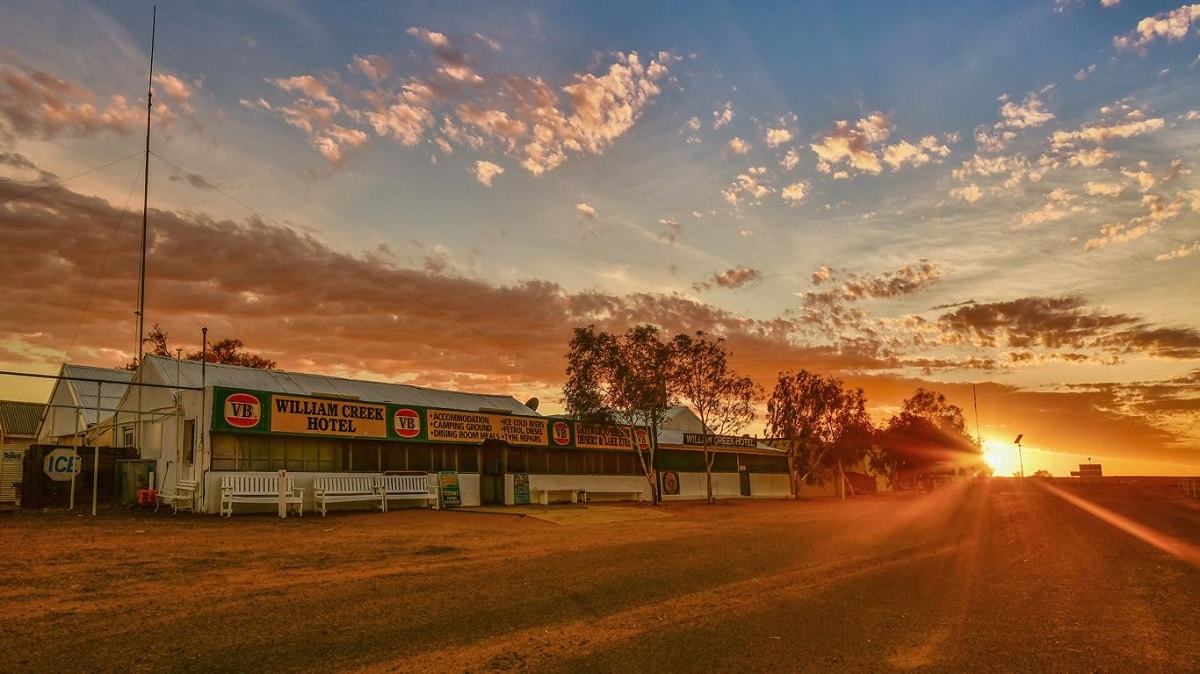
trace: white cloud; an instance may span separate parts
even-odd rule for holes
[[[580,216],[590,220],[596,219],[597,215],[596,209],[586,203],[576,203],[576,209]]]
[[[794,204],[802,202],[810,195],[811,189],[811,184],[807,182],[797,182],[784,187],[781,193],[781,197],[785,200]]]
[[[734,137],[726,145],[727,150],[736,155],[743,155],[749,152],[750,148],[749,144],[739,137]]]
[[[1140,20],[1135,30],[1128,34],[1113,38],[1114,46],[1119,49],[1130,49],[1144,52],[1145,48],[1160,38],[1172,42],[1177,42],[1187,37],[1193,23],[1200,20],[1200,5],[1184,5],[1177,9]]]
[[[950,189],[950,196],[957,199],[960,199],[969,203],[974,203],[980,200],[983,196],[983,190],[977,185],[973,183],[967,186]]]
[[[732,103],[727,102],[722,109],[713,112],[713,129],[716,130],[730,123],[734,118],[734,113],[732,109]]]
[[[766,140],[767,146],[773,148],[791,142],[793,138],[791,131],[784,129],[768,129],[766,133]]]
[[[475,162],[473,172],[477,180],[486,186],[491,187],[493,178],[504,173],[504,168],[492,162],[480,160]]]

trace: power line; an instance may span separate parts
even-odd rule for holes
[[[20,193],[4,199],[0,199],[0,206],[32,195],[50,188],[64,184],[70,181],[141,155],[142,153],[138,152],[97,167],[90,169],[70,177],[58,180],[26,192]]]

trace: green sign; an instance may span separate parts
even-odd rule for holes
[[[529,473],[513,473],[513,481],[514,503],[516,505],[531,504],[531,497],[529,483]]]
[[[222,387],[213,387],[212,430],[222,432],[363,438],[430,443],[477,444],[498,439],[512,446],[550,447],[631,451],[635,442],[640,449],[648,446],[648,432],[640,427],[632,434],[627,426],[602,426],[549,417],[489,413],[315,396],[306,396]]]
[[[458,473],[453,471],[444,471],[439,473],[439,489],[442,508],[460,508],[462,504]]]

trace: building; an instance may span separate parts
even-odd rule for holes
[[[544,415],[509,395],[453,392],[408,385],[145,356],[109,420],[118,446],[136,446],[142,461],[152,462],[152,486],[170,492],[177,480],[198,481],[195,509],[200,512],[218,512],[221,476],[232,473],[285,471],[305,493],[305,509],[311,509],[312,480],[325,474],[407,472],[455,476],[463,506],[527,503],[541,495],[586,494],[587,499],[651,500],[651,488],[638,457],[648,448],[646,430],[588,424]],[[784,453],[747,438],[719,438],[714,477],[717,496],[789,496]],[[703,428],[689,409],[676,408],[660,433],[660,470],[673,475],[670,497],[704,498]]]
[[[22,482],[22,468],[26,449],[36,441],[38,429],[47,405],[36,403],[9,401],[0,401],[0,456],[0,503],[20,503],[18,483]]]
[[[37,443],[49,445],[122,445],[133,446],[133,438],[114,438],[111,420],[135,373],[125,369],[103,368],[71,364],[63,364],[51,393],[45,413],[37,430]]]
[[[786,452],[769,446],[750,436],[705,435],[705,428],[693,410],[683,405],[669,409],[658,435],[658,467],[662,474],[664,500],[707,498],[707,478],[704,451],[706,441],[716,454],[713,461],[713,493],[716,498],[739,497],[762,497],[785,498],[791,496]]]

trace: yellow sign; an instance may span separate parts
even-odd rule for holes
[[[632,444],[628,427],[595,424],[575,423],[575,445],[580,448],[593,449],[632,449]]]
[[[527,445],[544,446],[548,444],[548,420],[543,418],[476,413],[460,411],[429,409],[427,413],[428,424],[427,437],[431,441],[475,443],[490,439],[502,440],[514,445]]]
[[[272,432],[387,438],[386,406],[349,401],[279,396],[272,396],[271,419]]]

